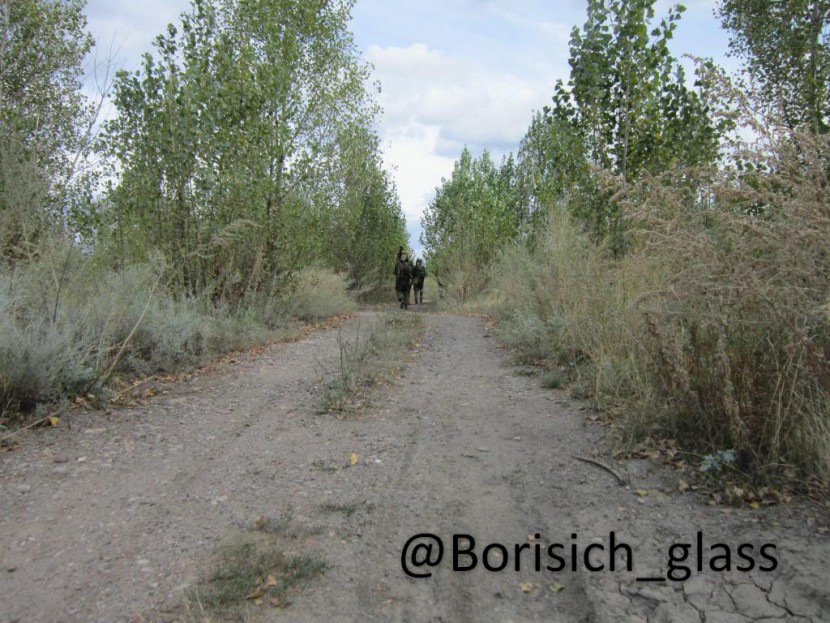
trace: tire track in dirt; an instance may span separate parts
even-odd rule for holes
[[[293,621],[351,620],[358,621],[569,621],[573,622],[593,620],[578,573],[559,574],[555,579],[566,588],[557,592],[549,590],[554,578],[534,572],[532,558],[526,552],[522,572],[515,571],[512,555],[506,570],[495,574],[479,567],[469,572],[452,572],[452,534],[461,533],[474,536],[479,557],[485,543],[528,544],[528,536],[540,533],[544,539],[570,522],[567,509],[551,508],[549,443],[557,428],[580,427],[576,414],[557,413],[549,392],[540,391],[533,380],[515,375],[480,319],[451,316],[426,316],[427,331],[416,357],[392,387],[384,391],[377,412],[369,415],[359,425],[368,438],[380,441],[370,458],[382,464],[362,466],[354,472],[372,472],[377,494],[363,488],[362,478],[329,474],[330,487],[339,490],[342,500],[364,495],[372,510],[344,521],[354,532],[328,554],[334,568],[289,618]],[[441,536],[445,545],[445,562],[427,579],[408,578],[401,569],[401,549],[410,536],[426,531]],[[532,582],[531,592],[523,592],[521,584]],[[469,557],[458,560],[468,566]]]

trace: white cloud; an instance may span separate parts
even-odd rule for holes
[[[371,46],[366,56],[375,68],[374,76],[384,86],[379,99],[384,110],[382,125],[384,129],[393,128],[414,118],[441,128],[442,137],[474,145],[517,143],[526,129],[532,110],[537,109],[549,101],[557,75],[552,72],[523,74],[490,69],[472,62],[447,56],[419,42],[405,48]]]
[[[365,56],[375,66],[374,77],[382,83],[380,102],[384,110],[380,129],[385,148],[385,159],[393,167],[402,205],[414,243],[417,237],[421,216],[442,177],[448,177],[463,147],[467,146],[476,154],[487,147],[497,161],[509,151],[515,151],[530,122],[531,113],[549,102],[557,76],[551,72],[532,72],[522,75],[520,65],[515,73],[490,68],[485,64],[449,55],[419,42],[405,47],[389,46],[371,46]]]

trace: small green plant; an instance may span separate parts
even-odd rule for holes
[[[519,367],[512,372],[513,376],[536,377],[539,373],[539,371],[537,368],[530,366],[523,367]]]
[[[239,620],[250,604],[265,604],[281,607],[289,605],[291,596],[299,589],[306,586],[328,569],[328,563],[315,553],[295,551],[303,545],[299,540],[316,531],[294,526],[290,513],[277,518],[260,517],[249,530],[236,536],[218,548],[206,572],[189,594],[181,608],[185,620],[203,620],[206,616],[212,620]]]
[[[564,386],[567,381],[566,375],[562,371],[561,369],[553,369],[544,373],[541,379],[541,386],[546,389],[558,389]]]
[[[322,511],[330,513],[341,513],[348,517],[349,517],[357,511],[358,507],[357,503],[340,504],[332,503],[325,503],[320,506]]]
[[[359,324],[354,340],[345,339],[341,331],[338,336],[339,360],[337,370],[322,380],[322,391],[318,401],[317,413],[336,411],[343,412],[352,410],[359,405],[367,389],[399,373],[408,351],[422,333],[423,321],[419,315],[405,313],[381,314],[366,333]]]
[[[349,517],[361,509],[370,512],[374,509],[374,504],[366,500],[363,500],[358,502],[340,503],[324,503],[320,505],[320,510],[327,513],[341,513],[347,517]]]

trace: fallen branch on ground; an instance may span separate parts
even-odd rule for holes
[[[599,467],[613,475],[617,480],[620,486],[623,486],[627,484],[627,480],[620,475],[620,474],[610,467],[598,461],[589,458],[572,455],[574,459],[576,459]]]

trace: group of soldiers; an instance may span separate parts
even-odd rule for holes
[[[402,309],[407,309],[409,305],[410,295],[410,291],[414,290],[414,300],[415,304],[423,304],[423,291],[426,274],[426,268],[421,259],[417,259],[413,266],[403,246],[400,245],[394,270],[395,279],[395,287],[398,301]]]

